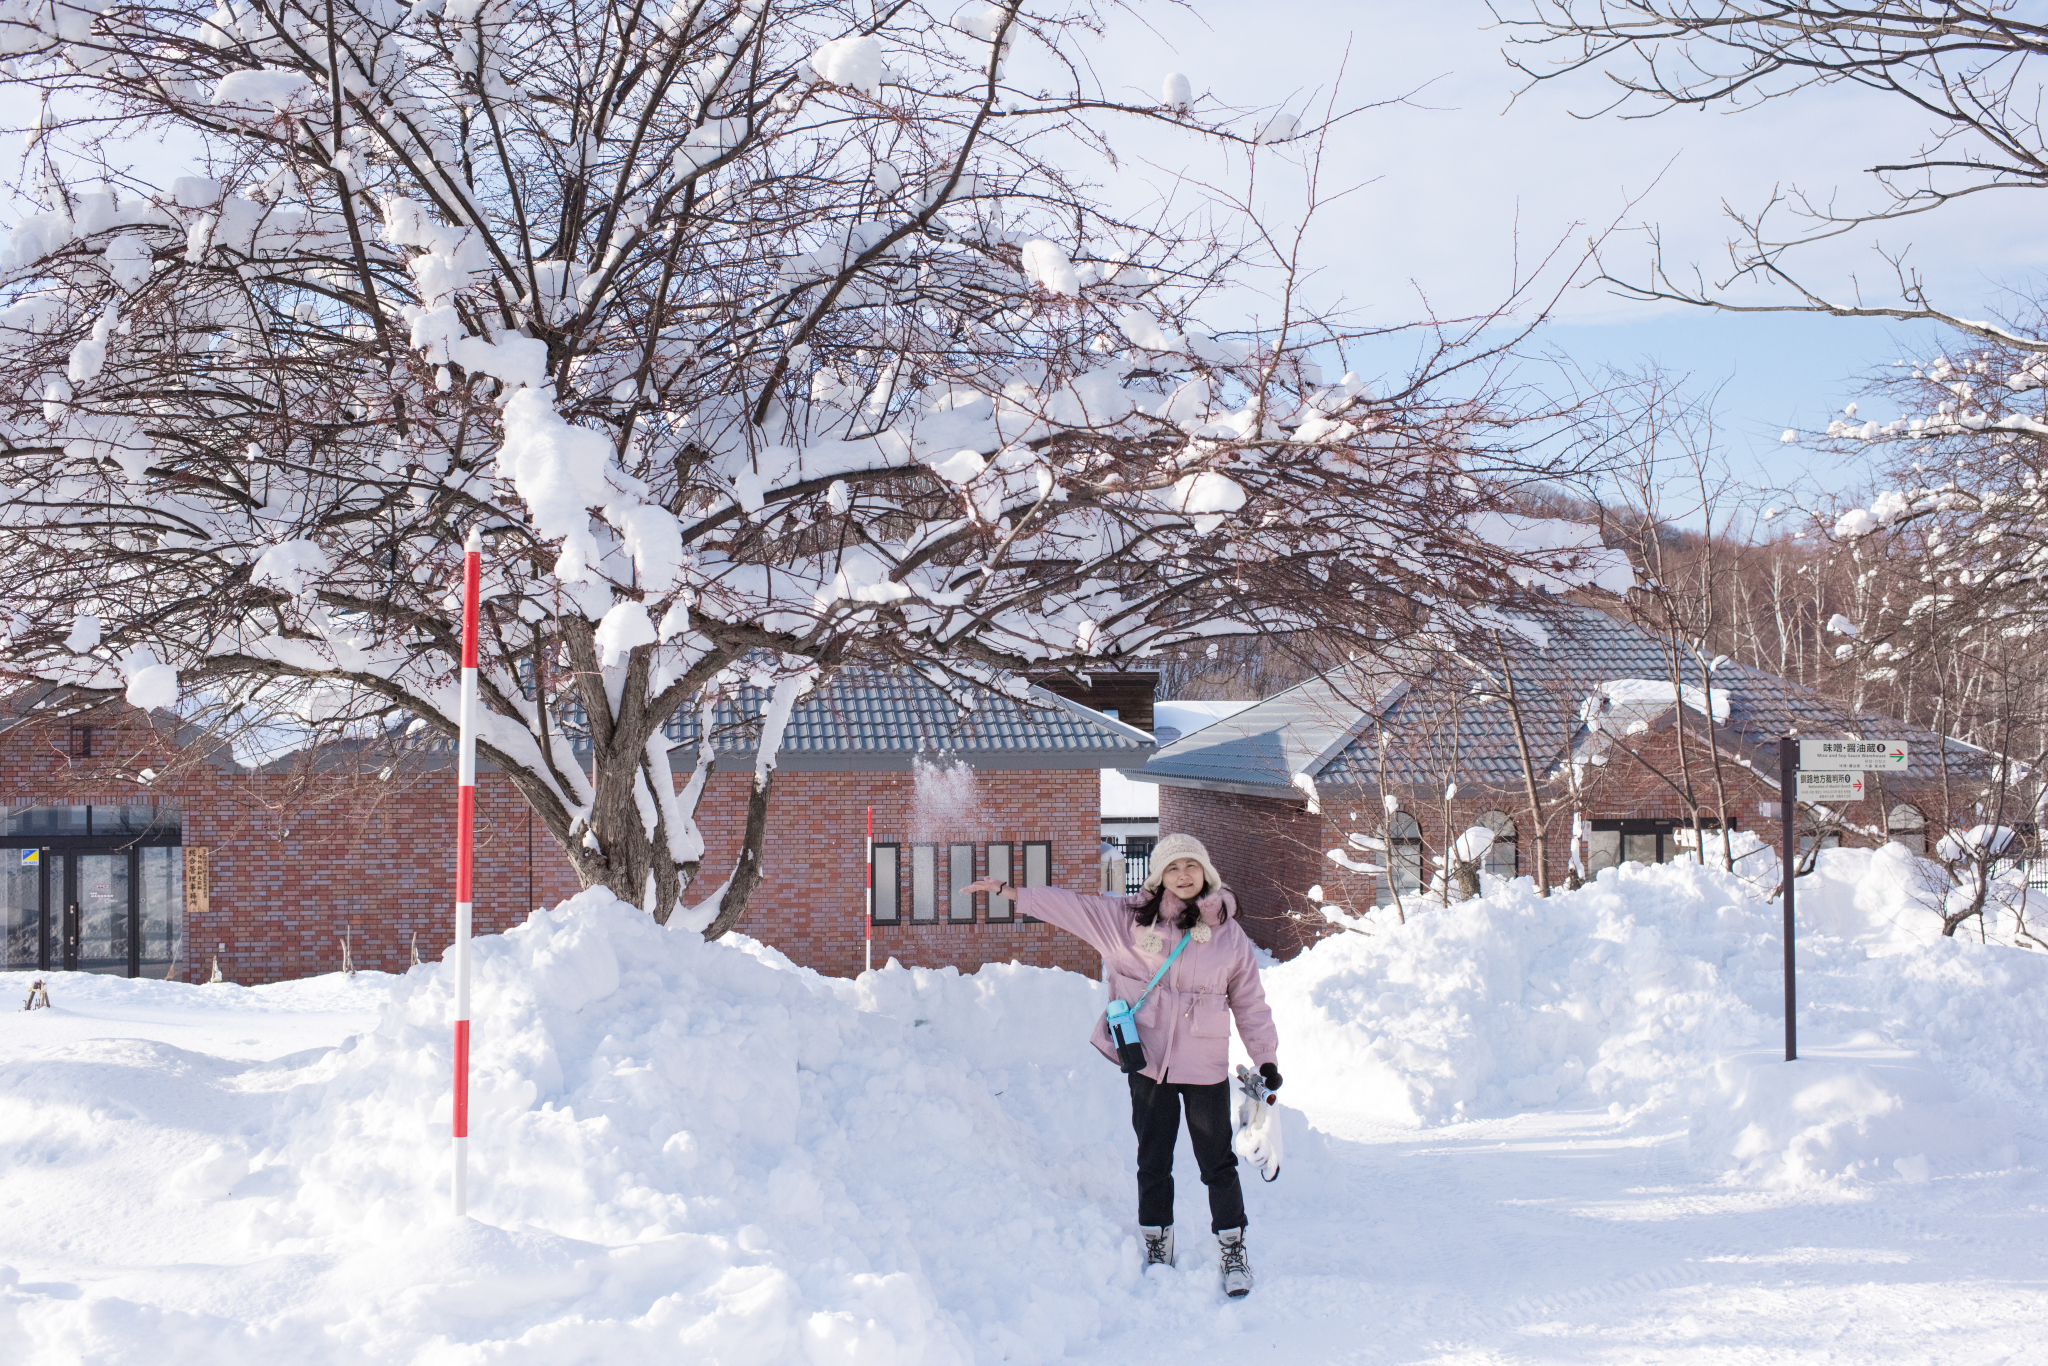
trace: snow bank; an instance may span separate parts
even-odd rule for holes
[[[1933,915],[1915,905],[1907,879],[1916,868],[1903,849],[1826,852],[1799,895],[1800,1063],[1783,1064],[1780,910],[1738,879],[1693,865],[1609,868],[1580,892],[1538,898],[1528,880],[1492,885],[1483,899],[1413,912],[1407,925],[1375,924],[1371,936],[1338,935],[1266,975],[1293,1083],[1392,1122],[1422,1126],[1534,1108],[1606,1109],[1618,1125],[1687,1126],[1695,1162],[1734,1181],[1797,1185],[1852,1179],[1914,1179],[1967,1162],[2011,1163],[2014,1113],[2042,1117],[2048,1068],[2034,1042],[2048,1037],[2048,957],[1939,935]]]
[[[1205,1325],[1241,1332],[1201,1237],[1202,1189],[1182,1163],[1180,1269],[1138,1275],[1126,1087],[1084,1042],[1101,994],[1089,978],[1040,968],[884,969],[851,982],[817,976],[758,943],[705,944],[594,892],[476,945],[471,1221],[446,1215],[450,990],[442,966],[248,989],[52,974],[57,1010],[14,1014],[0,1049],[0,1358],[33,1361],[265,1362],[947,1363],[1144,1355]],[[2032,1160],[2048,1097],[2048,958],[1934,934],[1904,877],[1916,865],[1890,851],[1828,853],[1802,888],[1801,1062],[1779,1062],[1778,910],[1731,877],[1688,866],[1613,868],[1580,892],[1539,899],[1523,881],[1364,935],[1340,934],[1265,975],[1281,1031],[1286,1169],[1275,1185],[1246,1182],[1257,1249],[1339,1214],[1367,1247],[1384,1185],[1427,1184],[1431,1169],[1363,1166],[1301,1117],[1420,1126],[1534,1110],[1575,1113],[1571,1131],[1645,1154],[1672,1142],[1707,1176],[1748,1187],[1907,1186]],[[1303,1247],[1264,1295],[1308,1294],[1326,1278],[1324,1244]],[[313,1048],[286,1008],[360,1031],[339,1048]],[[1536,1189],[1510,1163],[1499,1199],[1516,1203]]]
[[[161,1360],[442,1360],[912,1363],[1055,1360],[1119,1322],[1138,1283],[1127,1090],[1085,1042],[1100,987],[1077,974],[1008,965],[975,974],[891,968],[848,983],[798,969],[762,945],[707,945],[594,891],[475,946],[470,1221],[447,1217],[451,988],[440,964],[393,979],[381,1021],[339,1048],[251,1066],[157,1042],[106,1037],[0,1066],[0,1201],[34,1171],[41,1205],[77,1199],[96,1236],[70,1251],[76,1284],[0,1279],[0,1334],[92,1353],[147,1337]],[[1293,1158],[1312,1171],[1317,1149],[1306,1131],[1289,1133]],[[1213,1266],[1190,1266],[1187,1285],[1215,1299]],[[121,983],[127,995],[164,994],[174,983]],[[210,1006],[219,988],[175,988]],[[59,1002],[84,989],[65,974]],[[155,1264],[149,1277],[106,1268]]]
[[[475,1266],[474,1297],[508,1347],[529,1330],[558,1336],[580,1356],[688,1351],[714,1361],[954,1361],[999,1343],[1025,1357],[1059,1355],[1067,1333],[1092,1334],[1105,1310],[1094,1298],[1057,1297],[1057,1314],[1035,1313],[1027,1252],[1058,1251],[1103,1285],[1130,1274],[1113,1075],[1100,1066],[1070,1077],[1091,1005],[1088,982],[1065,975],[994,1008],[992,982],[933,1006],[949,1037],[989,1060],[1031,1020],[1070,1018],[1071,1036],[984,1078],[930,1032],[932,1017],[897,1018],[859,1009],[821,980],[665,930],[600,893],[587,893],[515,933],[478,942],[472,1157],[477,1220],[512,1232],[444,1226],[433,1214],[445,1203],[449,995],[443,973],[417,973],[399,985],[383,1025],[315,1069],[314,1103],[292,1118],[278,1154],[294,1179],[287,1234],[342,1242],[353,1228],[377,1229],[347,1277],[391,1308],[387,1332],[405,1334],[406,1287],[428,1266],[388,1267],[381,1249],[404,1231],[440,1227],[436,1258]],[[1084,1111],[1069,1135],[1011,1119],[1009,1109]],[[975,1314],[941,1313],[934,1282],[942,1278],[948,1301],[976,1305]],[[900,971],[882,989],[905,1000],[917,994]]]

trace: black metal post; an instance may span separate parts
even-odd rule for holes
[[[1798,741],[1787,735],[1780,740],[1782,842],[1783,962],[1785,1032],[1785,1057],[1788,1062],[1797,1059],[1794,943],[1795,877],[1798,854],[1795,814],[1797,797]]]

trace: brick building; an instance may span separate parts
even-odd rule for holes
[[[82,717],[28,719],[0,737],[0,966],[204,978],[217,958],[225,978],[252,984],[336,970],[346,941],[356,966],[396,970],[442,952],[452,923],[453,773],[445,741],[414,748],[398,765],[325,750],[251,769],[165,715],[107,706]],[[1151,752],[1151,735],[1036,688],[1017,698],[987,692],[967,706],[910,672],[841,671],[799,705],[786,733],[770,813],[764,877],[739,928],[805,965],[838,976],[858,972],[864,959],[867,808],[873,805],[877,874],[874,961],[973,969],[988,960],[1096,970],[1094,951],[1047,925],[1006,915],[1014,904],[952,892],[982,874],[1093,891],[1098,882],[1098,770],[1139,765]],[[507,779],[485,766],[478,776],[476,929],[499,931],[578,890],[569,865]],[[719,757],[698,815],[708,845],[699,890],[708,896],[737,855],[754,757],[747,730],[761,700],[745,693],[717,724]],[[694,717],[671,725],[680,769],[697,748]]]
[[[1662,862],[1684,855],[1703,834],[1713,849],[1722,824],[1776,841],[1779,824],[1776,741],[1783,734],[1907,742],[1911,765],[1904,775],[1872,779],[1866,800],[1828,811],[1799,808],[1803,844],[1900,840],[1922,852],[1952,822],[1970,824],[1989,755],[1889,718],[1849,715],[1804,687],[1727,661],[1713,670],[1711,694],[1690,663],[1675,683],[1663,644],[1647,632],[1597,611],[1561,605],[1540,623],[1524,622],[1472,655],[1420,654],[1324,674],[1159,748],[1143,769],[1126,775],[1160,785],[1159,828],[1201,838],[1238,894],[1248,930],[1265,946],[1289,955],[1321,932],[1304,893],[1319,884],[1333,901],[1359,906],[1417,894],[1447,867],[1446,849],[1464,830],[1483,825],[1495,835],[1479,866],[1493,877],[1535,875],[1541,839],[1551,885],[1566,883],[1575,852],[1588,877],[1622,861]],[[1326,856],[1340,847],[1383,872],[1349,873]],[[1346,843],[1355,831],[1382,843],[1370,851]],[[1539,830],[1528,795],[1532,782],[1543,817]]]

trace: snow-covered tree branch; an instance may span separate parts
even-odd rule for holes
[[[1214,333],[1202,324],[1241,256],[1236,241],[1135,225],[1064,164],[1108,143],[1101,119],[1156,119],[1269,162],[1329,130],[1234,111],[1170,78],[1160,103],[1041,93],[1032,72],[1062,69],[1092,15],[1003,4],[875,9],[834,1],[219,0],[216,8],[55,3],[0,15],[8,79],[44,100],[28,168],[42,203],[0,254],[0,584],[8,675],[147,704],[324,687],[366,718],[454,730],[459,547],[472,526],[486,533],[482,754],[516,783],[583,878],[669,919],[704,857],[694,818],[709,748],[677,787],[663,725],[749,683],[792,701],[802,681],[848,661],[903,664],[981,681],[1216,637],[1325,628],[1372,641],[1426,609],[1486,597],[1513,567],[1569,576],[1580,558],[1568,539],[1498,534],[1516,487],[1551,473],[1513,450],[1511,413],[1487,375],[1498,344],[1492,318],[1436,329],[1421,371],[1386,382],[1320,375],[1356,335],[1299,311],[1268,332]],[[759,871],[761,819],[755,819],[714,927],[730,926]],[[772,733],[753,790],[763,811],[772,785]]]

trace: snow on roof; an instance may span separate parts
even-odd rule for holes
[[[1156,819],[1158,815],[1158,788],[1156,784],[1136,781],[1118,770],[1106,768],[1101,771],[1101,814],[1104,818],[1137,819]]]
[[[1685,706],[1703,716],[1708,715],[1708,692],[1698,687],[1674,684],[1668,679],[1626,678],[1599,682],[1582,715],[1591,723],[1605,715],[1624,720],[1630,727],[1646,729],[1649,721],[1675,705],[1681,698]],[[1730,718],[1730,695],[1726,688],[1712,689],[1713,719],[1717,725],[1726,724]]]
[[[1166,739],[1180,738],[1256,705],[1259,699],[1194,701],[1194,700],[1155,701],[1154,714],[1155,735],[1170,731],[1174,733]]]

